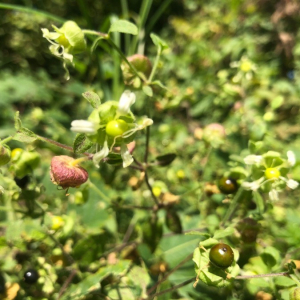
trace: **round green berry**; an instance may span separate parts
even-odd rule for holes
[[[233,251],[229,245],[221,243],[219,243],[212,247],[209,254],[209,259],[212,264],[220,268],[225,269],[229,267],[230,267],[233,262],[234,258],[234,254]]]
[[[265,177],[268,179],[273,180],[279,178],[281,174],[279,170],[275,168],[267,168],[265,171]]]
[[[113,120],[107,123],[106,128],[106,133],[110,136],[114,137],[122,135],[122,134],[128,130],[128,125],[124,120],[120,119],[116,120]]]

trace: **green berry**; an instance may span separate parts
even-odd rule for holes
[[[128,125],[124,120],[120,119],[116,120],[113,120],[107,123],[106,128],[106,133],[110,136],[114,137],[122,135],[122,134],[128,130]]]
[[[236,181],[233,179],[229,177],[224,177],[219,180],[218,186],[220,190],[223,194],[231,194],[235,193],[238,189],[238,185]]]
[[[268,179],[273,180],[279,178],[281,174],[279,170],[275,168],[267,168],[265,171],[265,177]]]
[[[229,267],[230,267],[233,262],[234,258],[234,254],[233,251],[229,245],[221,243],[219,243],[212,247],[209,254],[209,259],[212,264],[220,268],[225,269]]]

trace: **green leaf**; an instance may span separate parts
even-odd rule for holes
[[[151,87],[149,86],[143,86],[142,89],[145,94],[150,97],[154,96],[153,95],[153,91]]]
[[[98,108],[101,103],[100,97],[95,93],[93,92],[89,91],[82,94],[82,96],[91,104],[93,108]]]
[[[171,164],[173,162],[177,155],[174,153],[170,153],[168,154],[167,154],[159,156],[156,157],[157,164],[161,166],[167,166]]]
[[[118,32],[130,34],[135,35],[139,34],[138,33],[138,29],[136,25],[130,22],[123,20],[116,20],[110,27],[109,32]]]
[[[227,229],[221,230],[217,230],[214,235],[213,238],[218,240],[231,235],[234,233],[234,228],[230,227],[225,228]]]
[[[275,277],[274,280],[275,285],[281,288],[288,288],[296,285],[296,282],[290,278],[289,278],[285,276],[281,276],[279,277]]]
[[[150,36],[152,40],[155,45],[156,46],[162,50],[160,51],[162,51],[169,48],[169,47],[166,42],[156,35],[152,33],[151,32]]]
[[[16,111],[14,119],[15,121],[15,128],[17,131],[22,128],[22,123],[19,117],[19,111]]]
[[[74,140],[73,145],[73,149],[74,153],[83,153],[92,147],[93,143],[90,141],[84,133],[79,133],[81,134],[77,134]]]
[[[37,135],[28,129],[23,127],[21,127],[20,129],[19,127],[17,134],[13,136],[13,139],[22,142],[27,143],[31,143],[39,139]]]
[[[270,246],[270,247],[265,248],[262,254],[261,253],[261,257],[264,263],[270,268],[271,268],[276,265],[279,261],[280,259],[280,255],[279,251],[275,248]]]
[[[111,152],[108,156],[108,160],[106,162],[107,164],[112,165],[121,165],[123,162],[122,158],[120,154],[112,153]]]

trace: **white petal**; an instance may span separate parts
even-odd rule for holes
[[[128,149],[126,145],[126,144],[123,143],[121,146],[121,156],[123,160],[123,168],[125,168],[129,166],[133,161],[133,158]]]
[[[96,131],[95,124],[89,121],[85,120],[73,120],[71,124],[71,131],[79,133],[95,133]]]
[[[108,156],[109,152],[109,147],[108,149],[107,141],[105,141],[105,142],[102,149],[98,152],[94,154],[93,158],[93,162],[97,168],[99,168],[99,164],[102,159]]]
[[[128,90],[125,90],[121,96],[119,102],[118,109],[118,113],[122,115],[125,115],[129,113],[130,111],[130,106],[135,103],[136,97],[134,93]]]
[[[288,179],[290,180],[287,180],[286,185],[287,183],[287,186],[291,189],[296,189],[298,187],[299,183],[296,181],[292,179]]]
[[[279,200],[278,193],[275,189],[273,189],[269,192],[269,196],[270,200],[274,201],[278,201]]]
[[[260,164],[262,162],[263,158],[262,156],[258,155],[248,155],[248,156],[244,158],[244,160],[245,164],[250,165],[256,164]]]
[[[287,151],[288,164],[291,166],[294,166],[296,162],[296,158],[294,152],[289,150],[290,151]]]

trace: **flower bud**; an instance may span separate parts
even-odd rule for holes
[[[139,54],[136,54],[129,57],[127,57],[127,60],[134,66],[137,71],[137,72],[143,74],[147,79],[150,75],[152,70],[152,65],[150,61],[147,57],[144,56]],[[133,84],[134,78],[135,80],[136,75],[130,68],[127,63],[123,61],[121,65],[121,68],[123,73],[124,83],[128,85]]]
[[[57,185],[62,187],[64,189],[71,187],[77,187],[84,183],[88,180],[88,172],[83,168],[78,165],[78,160],[68,156],[63,155],[59,156],[55,156],[52,158],[50,170],[50,177],[52,182]]]
[[[11,152],[10,148],[6,145],[0,145],[0,166],[6,165],[10,160],[11,158]]]
[[[300,288],[298,287],[291,289],[289,295],[289,299],[292,300],[300,300]]]

